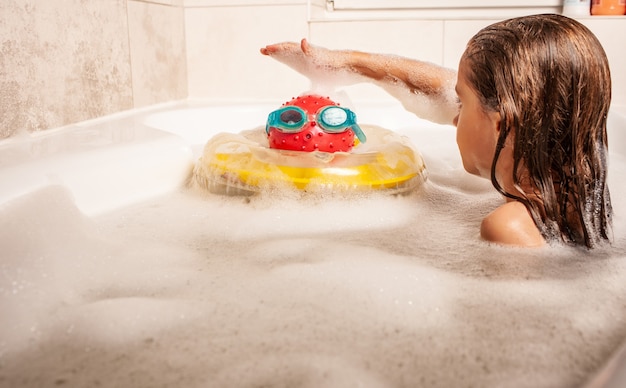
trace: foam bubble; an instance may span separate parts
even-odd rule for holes
[[[248,386],[256,383],[277,386],[439,386],[578,386],[587,379],[625,336],[626,242],[621,199],[626,191],[625,167],[612,163],[612,187],[616,210],[614,247],[591,251],[568,248],[515,249],[489,245],[478,238],[480,219],[502,201],[486,182],[463,173],[453,142],[447,149],[433,134],[417,134],[430,173],[429,180],[414,194],[399,197],[365,196],[349,199],[263,196],[244,198],[181,191],[90,220],[78,212],[68,191],[55,186],[21,198],[0,208],[0,243],[3,247],[0,290],[0,381],[9,385],[119,385]]]

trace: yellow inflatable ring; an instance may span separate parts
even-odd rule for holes
[[[353,148],[351,152],[303,152],[272,149],[267,146],[267,137],[265,131],[261,128],[236,134],[222,133],[215,136],[206,145],[202,155],[195,166],[192,179],[194,185],[215,193],[234,195],[249,195],[265,190],[288,189],[296,189],[308,192],[341,192],[345,193],[371,191],[380,191],[388,193],[404,193],[414,189],[423,183],[426,178],[426,169],[423,159],[406,138],[386,129],[375,126],[361,125],[367,136],[367,143],[359,144]]]

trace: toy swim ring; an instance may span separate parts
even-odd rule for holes
[[[427,178],[423,158],[411,145],[407,139],[393,132],[377,126],[356,124],[356,114],[325,97],[314,95],[303,95],[283,104],[280,108],[270,113],[264,130],[260,128],[235,134],[221,133],[212,138],[206,145],[202,154],[193,171],[193,180],[196,185],[212,192],[236,195],[256,193],[265,190],[292,188],[309,192],[347,192],[380,191],[392,193],[404,193],[416,188]]]

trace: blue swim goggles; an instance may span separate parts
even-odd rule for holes
[[[269,114],[266,126],[266,131],[269,135],[270,128],[275,128],[284,133],[296,133],[300,132],[306,123],[315,121],[324,132],[333,134],[345,132],[348,128],[352,129],[358,139],[362,143],[366,143],[366,136],[356,122],[356,115],[350,109],[332,105],[321,108],[315,115],[310,115],[301,108],[297,106],[286,106],[274,111]]]

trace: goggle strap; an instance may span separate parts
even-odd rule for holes
[[[365,143],[366,141],[366,137],[364,133],[358,124],[354,123],[351,127],[356,136],[361,143]]]

